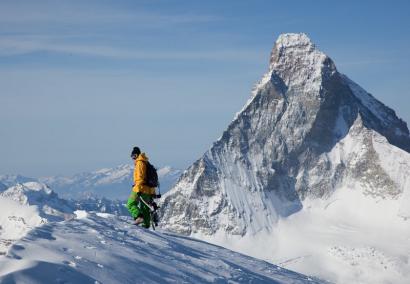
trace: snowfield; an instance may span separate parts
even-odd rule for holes
[[[17,202],[4,197],[0,197],[0,206],[1,210],[0,219],[0,256],[5,255],[8,249],[12,244],[23,236],[32,229],[42,224],[46,223],[46,220],[39,216],[38,208],[35,206],[24,205],[26,206],[21,205]]]
[[[129,218],[105,214],[76,211],[77,218],[69,221],[48,223],[29,232],[24,238],[13,245],[6,256],[0,257],[0,283],[145,283],[326,283],[317,279],[305,276],[259,260],[198,240],[166,232],[148,230],[131,225]]]
[[[334,283],[396,283],[408,284],[410,277],[410,225],[409,221],[398,216],[399,208],[395,200],[388,200],[381,198],[374,200],[369,198],[356,188],[341,188],[330,198],[326,200],[306,200],[303,209],[289,217],[280,219],[271,229],[254,234],[248,234],[244,236],[232,236],[221,231],[212,236],[197,234],[192,234],[197,238],[252,256],[301,273],[314,273],[318,277]]]

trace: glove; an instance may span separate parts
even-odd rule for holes
[[[160,207],[156,204],[158,203],[152,202],[152,204],[151,204],[155,212],[158,208]]]
[[[159,194],[154,197],[156,198],[161,198],[161,194]]]

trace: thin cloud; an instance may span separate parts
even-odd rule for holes
[[[81,2],[53,1],[49,2],[39,1],[17,1],[15,2],[6,2],[0,3],[0,24],[8,29],[17,29],[22,26],[29,28],[33,26],[46,24],[55,25],[66,25],[64,24],[77,25],[127,23],[131,22],[136,25],[147,26],[162,26],[171,24],[204,23],[222,20],[221,18],[211,15],[207,15],[187,13],[172,14],[162,13],[147,10],[142,6],[131,10],[122,8],[119,4],[115,6],[91,5]]]
[[[204,59],[211,60],[224,60],[253,61],[259,59],[265,55],[262,51],[252,50],[239,50],[235,49],[215,50],[208,50],[204,51],[198,50],[174,51],[166,51],[162,50],[154,51],[150,50],[126,49],[118,48],[110,46],[98,45],[71,44],[59,43],[38,40],[14,38],[4,38],[0,39],[0,57],[13,56],[29,54],[37,52],[48,52],[86,56],[99,57],[115,59],[140,60],[200,60]]]

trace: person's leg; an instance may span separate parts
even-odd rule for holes
[[[127,203],[127,207],[130,213],[134,220],[142,213],[138,205],[138,197],[136,192],[132,192],[129,197]]]
[[[144,222],[144,226],[145,228],[149,228],[150,226],[151,219],[150,215],[150,211],[148,207],[143,203],[141,202],[142,204],[140,205],[142,205],[140,209],[143,216]],[[149,194],[143,194],[141,197],[143,198],[145,202],[149,204],[151,197]]]

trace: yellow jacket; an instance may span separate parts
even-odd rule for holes
[[[149,187],[148,186],[144,184],[144,182],[146,175],[146,163],[148,160],[148,158],[145,153],[142,153],[136,158],[135,163],[134,173],[133,176],[134,180],[133,191],[135,192],[139,192],[147,194],[155,194],[155,188]]]

